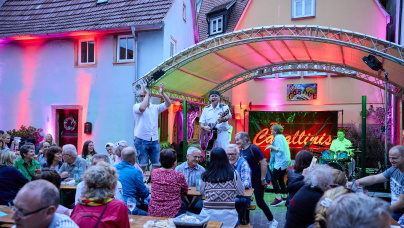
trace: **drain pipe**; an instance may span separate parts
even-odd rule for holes
[[[137,81],[138,79],[138,42],[137,42],[138,40],[136,34],[136,28],[135,26],[131,26],[132,35],[134,36],[135,46],[134,45],[135,51],[135,65],[134,63],[135,69],[135,80],[133,81]]]

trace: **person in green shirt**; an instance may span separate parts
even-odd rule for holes
[[[29,180],[33,178],[36,169],[40,169],[41,167],[40,163],[36,160],[35,159],[35,150],[31,146],[25,145],[20,148],[20,152],[21,158],[15,160],[14,165],[18,170],[20,170],[23,175]]]

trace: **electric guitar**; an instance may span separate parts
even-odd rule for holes
[[[216,128],[215,128],[218,122],[217,122],[210,128],[213,129],[209,131],[202,129],[201,130],[200,137],[200,141],[201,149],[204,150],[211,150],[213,147],[214,143],[217,138],[217,134],[218,132]],[[228,115],[229,113],[229,109],[228,109],[222,113],[219,117],[219,119],[224,117]]]

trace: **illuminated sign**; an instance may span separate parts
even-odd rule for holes
[[[251,111],[249,119],[249,135],[252,140],[252,143],[258,146],[263,152],[265,157],[269,159],[270,151],[264,151],[267,145],[271,145],[274,137],[270,132],[271,125],[280,124],[284,130],[283,134],[288,142],[293,157],[297,152],[301,150],[304,145],[311,141],[310,149],[316,151],[321,151],[329,148],[337,132],[338,111],[302,112],[287,112]]]

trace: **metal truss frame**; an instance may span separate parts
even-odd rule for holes
[[[404,65],[404,61],[403,46],[364,34],[351,31],[327,27],[310,25],[279,25],[273,26],[261,27],[238,31],[214,37],[192,46],[165,61],[138,80],[149,80],[155,71],[162,70],[166,72],[162,77],[166,77],[183,66],[201,57],[230,47],[257,42],[276,40],[294,40],[320,42],[333,44],[355,49],[384,58],[400,65]],[[256,71],[268,71],[274,73],[295,70],[303,70],[322,71],[355,78],[380,87],[384,79],[378,75],[363,71],[351,66],[332,63],[326,63],[314,61],[310,62],[302,62],[296,59],[296,63],[288,62],[277,64],[273,63],[259,68],[247,71],[219,84],[216,88],[223,92],[237,85],[249,80],[268,74],[268,72],[258,73]],[[175,91],[172,92],[170,97],[180,100],[184,99],[190,100],[198,98],[199,100],[194,102],[206,103],[204,98]],[[389,89],[392,93],[397,94],[401,92],[403,88],[401,86],[391,84]],[[322,66],[322,69],[313,68],[309,68],[309,63]],[[351,74],[353,70],[357,74]],[[203,77],[196,75],[198,77],[203,78]]]
[[[352,67],[345,66],[342,64],[335,64],[323,62],[316,62],[314,63],[309,61],[305,62],[301,61],[299,62],[291,62],[276,64],[271,64],[257,68],[251,70],[241,74],[235,76],[221,83],[213,89],[223,93],[237,86],[250,80],[257,79],[264,76],[279,73],[291,71],[314,71],[325,72],[334,74],[338,76],[345,76],[355,78],[373,85],[378,87],[384,90],[384,78],[375,74],[370,75],[368,72],[360,71],[362,70]],[[402,92],[402,88],[390,82],[389,87],[389,92],[397,95]]]

